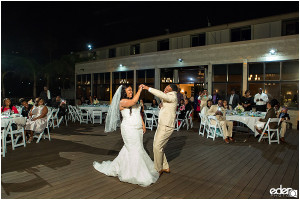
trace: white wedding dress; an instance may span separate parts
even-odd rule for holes
[[[155,170],[153,162],[149,156],[146,152],[143,145],[143,136],[142,121],[140,113],[140,107],[134,106],[132,108],[132,112],[130,115],[130,109],[125,109],[121,111],[122,117],[121,129],[121,133],[124,143],[124,145],[116,158],[112,161],[103,161],[102,163],[94,162],[93,165],[96,170],[109,176],[118,176],[120,181],[139,185],[145,187],[151,184],[156,182],[159,177],[159,173]]]

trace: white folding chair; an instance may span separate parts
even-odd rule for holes
[[[192,129],[193,127],[193,122],[192,113],[195,111],[192,109],[189,114],[188,116],[188,120],[191,127]]]
[[[209,116],[207,117],[208,121],[208,127],[207,138],[212,138],[214,141],[216,137],[222,137],[223,135],[223,133],[219,122],[216,118],[216,116]]]
[[[51,110],[49,114],[49,110],[47,116],[47,125],[46,127],[41,133],[35,132],[33,137],[36,138],[37,138],[36,144],[37,142],[38,144],[40,140],[44,135],[44,139],[46,139],[46,138],[50,140],[48,141],[51,141],[50,132],[50,127],[52,127],[52,121],[53,123],[52,117],[53,117],[52,113],[53,115],[53,110]],[[47,129],[47,132],[48,136],[46,136],[45,130]]]
[[[92,117],[91,115],[92,121],[93,124],[97,123],[102,124],[102,111],[100,110],[93,110],[92,113]]]
[[[77,121],[76,120],[76,113],[74,109],[73,110],[73,106],[69,105],[68,106],[68,119],[72,121],[73,122]]]
[[[185,123],[186,119],[184,118],[185,119],[180,119],[179,116],[180,113],[179,112],[176,114],[175,127],[174,129],[177,131],[179,131],[181,127],[185,125],[186,121]],[[187,116],[187,113],[186,114]]]
[[[53,129],[57,127],[59,128],[59,122],[58,113],[60,109],[58,107],[57,109],[53,109],[52,118],[52,123],[53,121],[52,125]]]
[[[1,153],[4,158],[6,153],[7,152],[6,143],[7,131],[8,133],[7,128],[9,127],[0,127],[4,129],[1,130]]]
[[[7,135],[10,135],[11,140],[10,141],[12,145],[12,148],[14,151],[15,147],[23,146],[26,147],[26,143],[24,129],[23,127],[19,129],[15,130],[12,130],[12,128],[11,124],[15,122],[11,121],[10,121],[8,125],[7,131]],[[23,138],[22,142],[18,143],[18,142],[20,138]],[[13,137],[16,136],[16,138]]]
[[[207,130],[208,122],[207,116],[200,113],[199,114],[201,120],[199,130],[199,135],[202,135],[204,138],[205,130],[206,130],[208,134],[208,128]]]
[[[144,115],[145,127],[146,129],[150,129],[152,132],[153,128],[154,124],[155,124],[155,116],[153,112],[149,110],[144,110]]]
[[[88,110],[87,110],[83,108],[79,109],[80,108],[76,108],[77,115],[79,116],[80,125],[81,123],[85,123],[88,124],[89,119],[89,115]]]
[[[269,118],[266,124],[258,141],[258,142],[262,142],[260,141],[264,138],[267,138],[269,140],[269,144],[271,144],[273,142],[278,142],[276,143],[280,144],[279,135],[280,130],[279,132],[279,130],[280,126],[279,128],[280,120],[282,119],[278,118]],[[277,128],[274,129],[270,128],[269,124],[271,123],[277,123]],[[276,134],[276,138],[275,139],[271,139],[275,136]],[[270,133],[273,132],[272,134]],[[266,135],[264,134],[267,133]]]

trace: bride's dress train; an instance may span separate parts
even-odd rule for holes
[[[143,134],[142,123],[140,113],[140,107],[133,106],[131,115],[130,113],[130,109],[125,109],[121,111],[123,119],[121,125],[121,132],[124,143],[124,145],[116,158],[112,161],[103,161],[102,163],[94,162],[93,165],[96,170],[109,176],[118,176],[120,181],[140,185],[145,187],[151,184],[156,182],[159,177],[159,173],[155,170],[153,162],[149,156],[146,152],[143,145]]]

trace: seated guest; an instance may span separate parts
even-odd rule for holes
[[[208,111],[212,105],[213,105],[212,100],[208,100],[207,103],[207,105],[202,108],[201,113],[203,115],[207,116],[208,115]],[[204,118],[204,121],[206,121],[206,118]]]
[[[1,113],[6,112],[11,112],[17,114],[19,113],[16,107],[12,105],[11,100],[9,98],[5,98],[3,101],[3,106],[1,108]]]
[[[267,105],[267,111],[266,115],[264,119],[261,118],[256,124],[255,127],[258,133],[262,134],[262,130],[263,130],[266,123],[269,119],[270,118],[276,118],[276,112],[275,114],[274,104],[272,102],[268,102]],[[270,128],[273,129],[277,128],[277,123],[275,122],[273,122],[269,124]]]
[[[24,117],[28,117],[28,115],[33,106],[32,104],[28,104],[28,103],[24,98],[21,103],[23,107],[22,110],[21,115]]]
[[[151,107],[156,108],[158,107],[158,103],[157,103],[156,99],[153,99],[151,106]]]
[[[232,106],[230,104],[229,106],[227,100],[224,100],[223,102],[223,106],[225,110],[232,110]]]
[[[182,109],[182,110],[180,109],[180,113],[178,117],[180,119],[184,119],[186,115],[186,113],[191,111],[193,109],[191,103],[190,105],[189,99],[185,99],[184,101],[184,105],[179,108],[183,108]]]
[[[226,116],[226,111],[223,106],[223,102],[220,98],[217,105],[212,105],[208,111],[208,115],[215,116],[216,116],[216,118],[220,123],[221,128],[223,133],[223,137],[224,141],[228,144],[230,139],[233,143],[234,139],[232,137],[233,122],[231,121],[226,120],[225,114]],[[212,121],[212,123],[217,123],[214,121]],[[229,140],[228,139],[229,137]]]
[[[181,99],[177,110],[179,110],[180,111],[185,109],[185,106],[184,101],[185,100]]]
[[[242,106],[243,106],[245,111],[250,111],[252,110],[252,106],[254,103],[253,96],[252,98],[250,90],[246,90],[245,93],[245,94],[241,99]]]
[[[286,112],[288,111],[287,107],[283,107],[280,112],[279,114],[278,112],[277,118],[281,118],[280,127],[281,131],[280,129],[280,141],[284,143],[285,143],[285,139],[284,138],[286,131],[287,127],[287,123],[291,122],[290,121],[290,117],[288,113]]]
[[[39,133],[43,131],[46,128],[47,124],[47,117],[48,109],[46,105],[45,107],[45,103],[43,99],[39,98],[38,102],[38,106],[35,106],[30,110],[29,115],[29,119],[27,120],[25,130],[31,131],[30,132],[30,137],[28,141],[28,143],[31,143],[33,140],[33,136],[34,132],[38,132]]]
[[[207,105],[202,108],[201,113],[201,114],[206,115],[208,115],[208,111],[213,104],[213,101],[212,100],[208,100],[207,103]]]
[[[140,104],[141,108],[140,112],[143,119],[144,119],[144,111],[146,108],[147,110],[146,105],[144,105],[144,100],[142,99],[140,99],[139,106]]]
[[[65,101],[62,101],[60,96],[57,96],[55,100],[56,101],[52,103],[52,107],[57,108],[59,108],[58,117],[60,118],[61,116],[65,116],[66,114],[66,105]]]

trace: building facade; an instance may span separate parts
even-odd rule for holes
[[[103,101],[110,101],[117,87],[122,84],[132,85],[135,91],[139,84],[145,84],[161,90],[170,83],[180,84],[181,92],[187,91],[187,97],[197,95],[199,90],[207,88],[210,94],[215,90],[225,99],[233,87],[241,96],[249,88],[253,96],[257,93],[258,88],[263,88],[270,98],[276,98],[283,104],[298,110],[299,66],[299,13],[289,13],[289,14],[274,16],[258,19],[204,28],[134,41],[101,48],[90,51],[79,52],[80,57],[89,57],[90,61],[75,64],[76,99],[85,96],[94,96]],[[154,97],[144,91],[142,96],[148,103]]]

